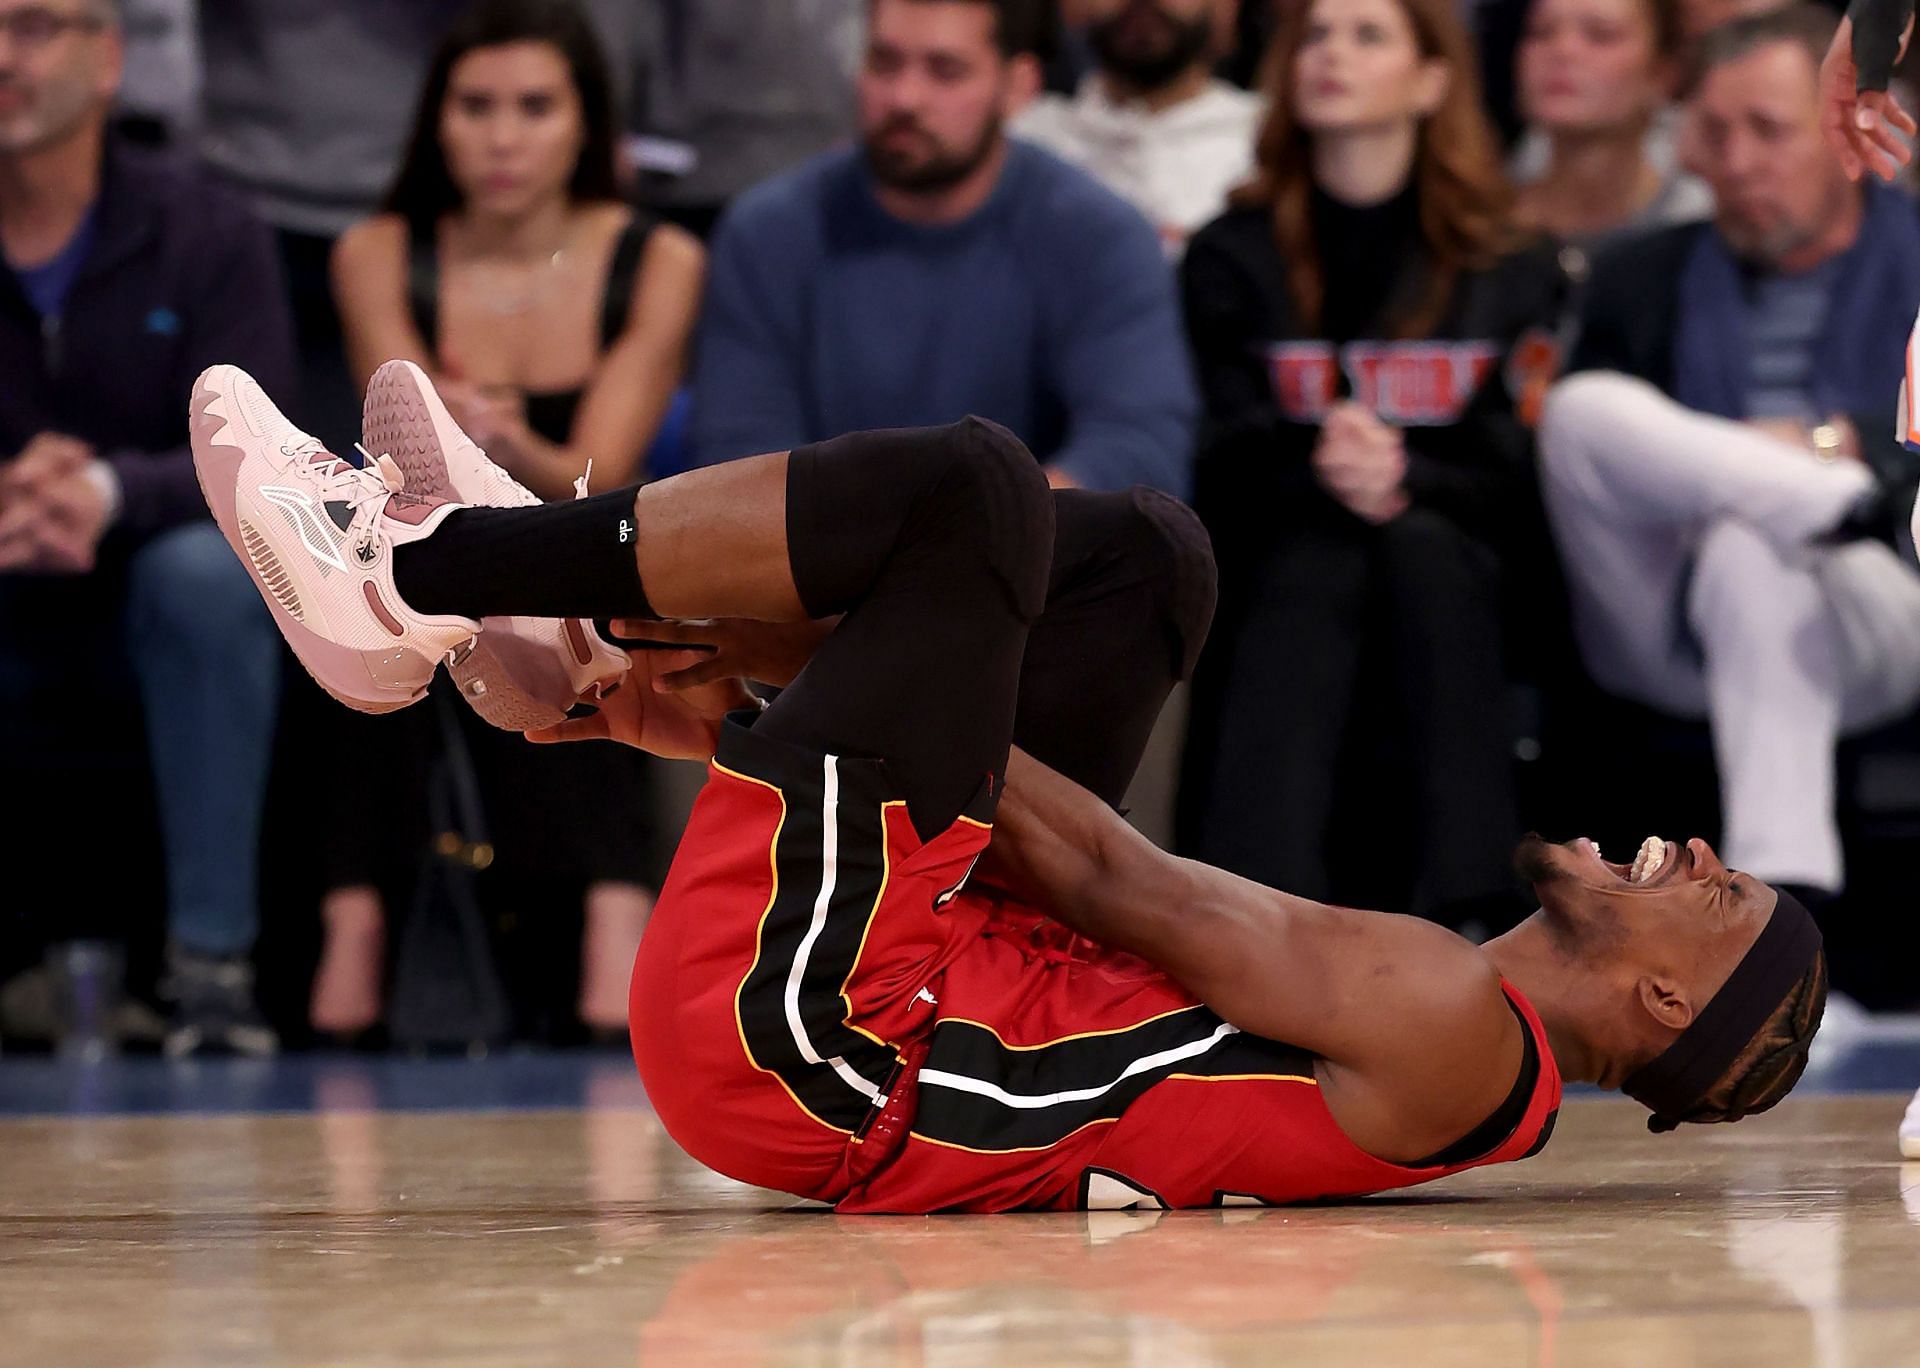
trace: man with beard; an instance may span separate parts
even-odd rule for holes
[[[694,441],[702,465],[801,444],[848,430],[926,425],[977,413],[1008,426],[1036,454],[1055,484],[1119,490],[1138,483],[1185,495],[1197,405],[1171,280],[1152,229],[1138,213],[1082,171],[1006,135],[1006,124],[1036,93],[1051,11],[1045,0],[874,0],[859,90],[860,145],[826,154],[745,193],[725,213],[712,244],[711,276],[695,377]]]
[[[1099,64],[1071,97],[1043,93],[1015,122],[1014,132],[1088,171],[1136,207],[1156,226],[1170,255],[1179,255],[1191,233],[1222,211],[1228,191],[1248,177],[1261,105],[1257,96],[1213,77],[1212,67],[1222,35],[1232,32],[1233,0],[1090,0],[1087,36]]]
[[[1829,12],[1801,5],[1724,25],[1702,39],[1687,97],[1699,171],[1715,192],[1716,220],[1649,233],[1597,258],[1570,376],[1549,392],[1539,434],[1544,496],[1571,586],[1576,637],[1592,677],[1607,690],[1667,712],[1709,720],[1718,764],[1728,860],[1774,883],[1831,896],[1843,886],[1842,850],[1835,810],[1836,739],[1906,713],[1920,696],[1920,583],[1902,527],[1920,462],[1890,431],[1914,299],[1920,296],[1920,225],[1906,196],[1878,186],[1853,186],[1821,140],[1815,74],[1835,25]]]

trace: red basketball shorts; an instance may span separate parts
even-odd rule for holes
[[[1290,1048],[1236,1032],[1158,971],[1133,957],[1098,950],[1031,909],[960,886],[989,839],[985,806],[922,843],[879,763],[808,753],[729,723],[638,954],[629,1007],[634,1051],[643,1082],[666,1129],[696,1160],[739,1180],[836,1203],[845,1211],[997,1210],[1088,1205],[1144,1187],[1166,1204],[1205,1204],[1228,1174],[1199,1136],[1225,1137],[1244,1151],[1251,1107],[1269,1095],[1319,1108],[1310,1059]]]

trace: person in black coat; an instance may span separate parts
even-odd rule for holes
[[[1538,528],[1529,432],[1514,409],[1529,366],[1549,364],[1560,277],[1545,250],[1526,250],[1510,225],[1511,195],[1478,99],[1466,33],[1440,0],[1320,0],[1290,17],[1278,36],[1265,77],[1271,108],[1259,139],[1256,177],[1229,212],[1196,235],[1182,270],[1186,316],[1207,403],[1195,497],[1221,559],[1221,611],[1197,681],[1181,798],[1181,845],[1195,856],[1312,898],[1358,896],[1330,862],[1337,797],[1345,790],[1368,814],[1367,842],[1409,835],[1410,906],[1446,920],[1501,919],[1513,910],[1508,858],[1516,835],[1500,580],[1518,529]]]

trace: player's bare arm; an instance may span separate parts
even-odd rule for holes
[[[1015,749],[985,873],[1010,881],[1071,928],[1108,947],[1132,952],[1165,971],[1225,1020],[1251,1033],[1297,1044],[1323,1057],[1319,1073],[1329,1107],[1350,1138],[1377,1157],[1404,1162],[1434,1152],[1466,1134],[1502,1102],[1521,1067],[1522,1028],[1505,1002],[1496,973],[1476,948],[1450,931],[1420,919],[1327,906],[1272,890],[1220,870],[1163,853],[1089,792]]]

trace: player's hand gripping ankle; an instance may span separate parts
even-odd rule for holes
[[[738,677],[674,690],[664,687],[664,675],[699,664],[699,653],[677,650],[634,650],[632,667],[619,685],[598,700],[598,712],[525,733],[527,740],[540,744],[585,740],[613,740],[668,759],[708,760],[713,756],[721,722],[730,711],[757,706],[757,701]]]
[[[781,688],[791,684],[840,619],[832,618],[783,624],[738,618],[683,622],[631,619],[615,621],[614,632],[625,641],[689,647],[698,652],[696,663],[660,675],[657,687],[677,691],[725,679],[746,679]]]

